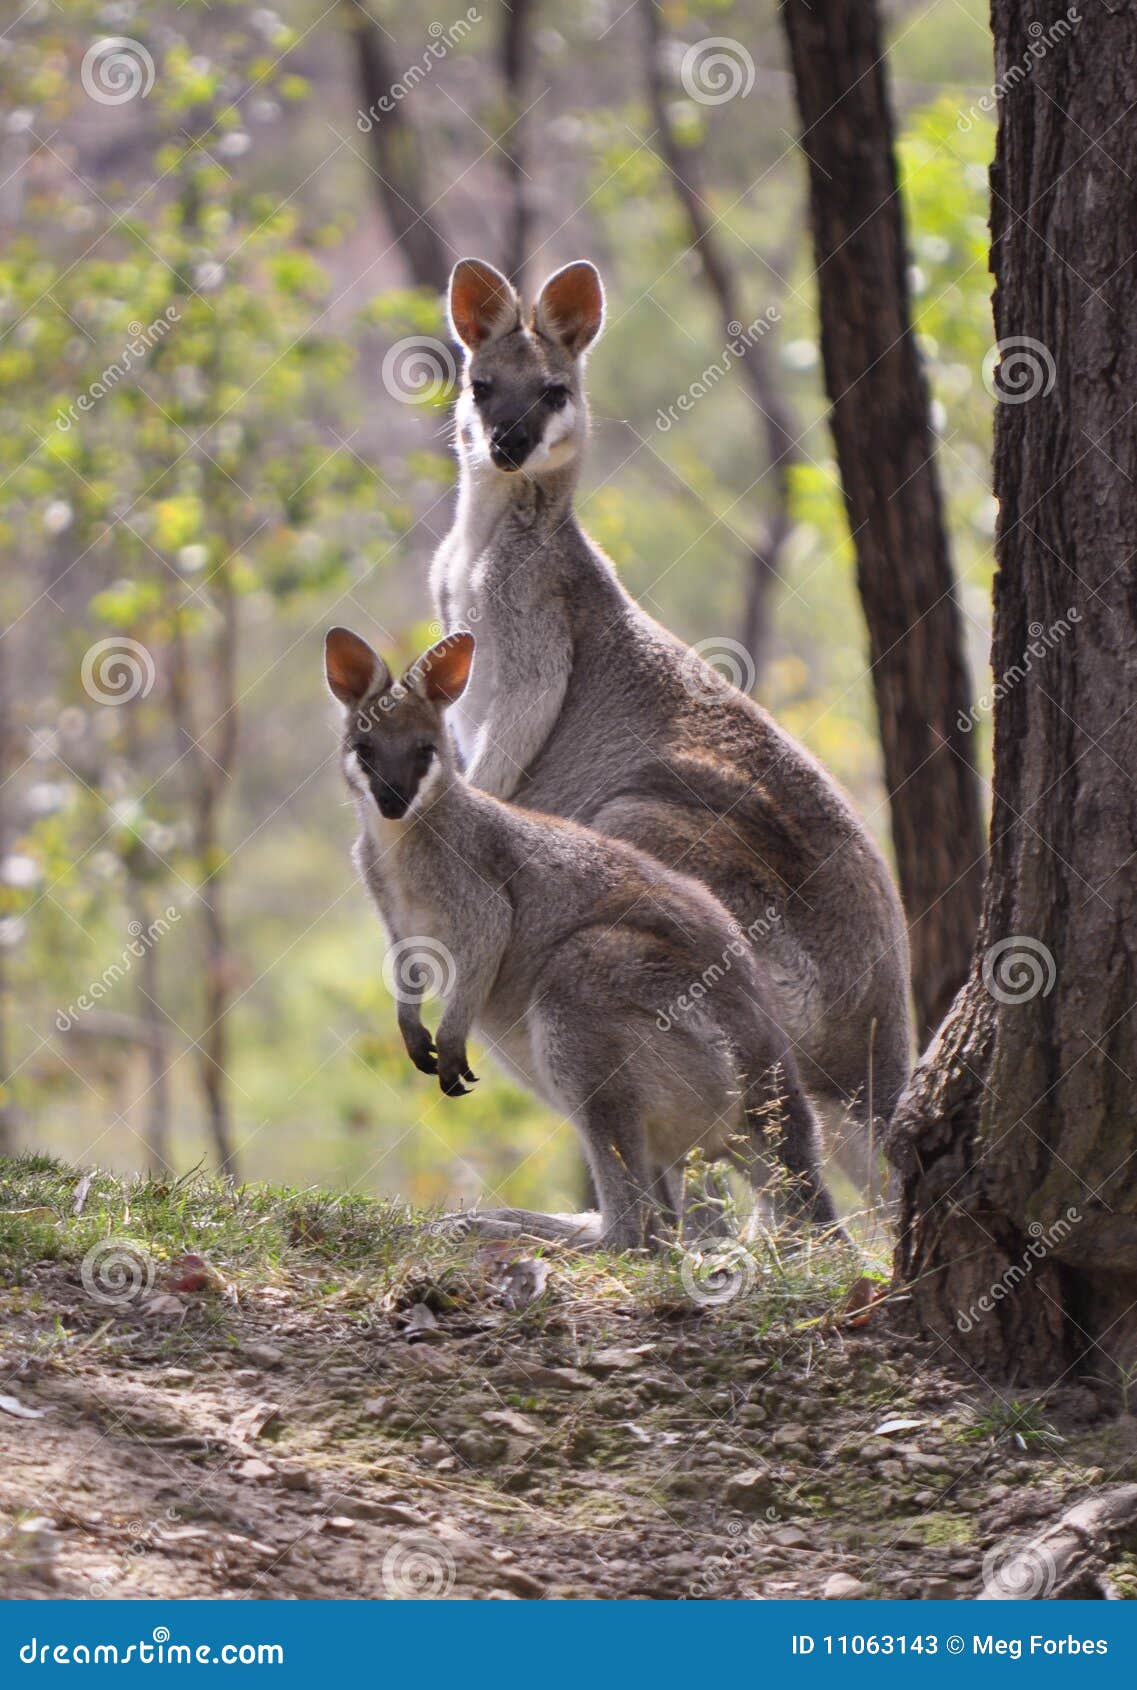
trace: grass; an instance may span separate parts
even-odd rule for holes
[[[586,1253],[539,1245],[499,1245],[460,1237],[436,1225],[437,1213],[414,1211],[396,1200],[254,1184],[235,1186],[197,1171],[172,1180],[76,1169],[42,1154],[0,1160],[0,1286],[21,1287],[34,1263],[55,1262],[82,1270],[92,1253],[113,1242],[138,1261],[159,1290],[189,1254],[201,1257],[218,1284],[237,1296],[243,1287],[285,1286],[308,1301],[337,1306],[350,1318],[362,1318],[377,1299],[388,1310],[424,1303],[438,1314],[484,1303],[486,1280],[507,1259],[527,1254],[549,1254],[557,1266],[545,1292],[524,1312],[530,1325],[571,1304],[583,1312],[596,1305],[633,1303],[642,1311],[667,1319],[705,1318],[725,1329],[743,1324],[751,1337],[806,1329],[835,1315],[864,1269],[853,1252],[838,1243],[797,1234],[765,1235],[752,1244],[711,1244],[701,1257],[676,1247],[662,1255]]]

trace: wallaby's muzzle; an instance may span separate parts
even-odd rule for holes
[[[540,431],[526,420],[509,425],[499,425],[493,428],[490,437],[490,456],[495,467],[504,471],[514,471],[520,469],[539,443]]]

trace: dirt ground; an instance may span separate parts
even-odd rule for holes
[[[760,1268],[743,1286],[712,1277],[698,1300],[681,1274],[652,1266],[627,1272],[569,1253],[535,1256],[511,1247],[404,1240],[382,1269],[343,1279],[306,1253],[302,1226],[296,1247],[254,1273],[218,1269],[212,1256],[169,1256],[137,1286],[91,1287],[90,1250],[17,1261],[0,1295],[0,1591],[5,1597],[760,1598],[841,1596],[964,1597],[1009,1580],[1009,1595],[1049,1595],[1028,1550],[1048,1521],[1104,1485],[1137,1477],[1137,1425],[1090,1382],[1071,1383],[1042,1402],[1016,1400],[952,1373],[895,1328],[889,1304],[851,1315],[847,1287],[831,1272]],[[1117,1593],[1129,1593],[1132,1558],[1116,1557]]]

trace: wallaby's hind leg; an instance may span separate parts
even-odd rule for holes
[[[604,1088],[587,1099],[575,1117],[598,1195],[603,1223],[600,1245],[612,1252],[643,1248],[646,1242],[659,1243],[659,1213],[655,1185],[647,1153],[645,1125],[635,1103],[621,1088]]]

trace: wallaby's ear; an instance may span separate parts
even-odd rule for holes
[[[414,666],[424,696],[431,701],[446,704],[455,702],[465,690],[469,677],[475,650],[474,635],[464,630],[449,635],[423,655]]]
[[[390,678],[386,664],[365,640],[346,628],[337,626],[328,631],[325,640],[325,673],[328,686],[334,697],[346,707],[355,707],[371,690],[387,686]]]
[[[517,327],[520,321],[520,305],[517,295],[507,279],[490,265],[480,260],[467,258],[459,261],[452,272],[449,293],[449,315],[454,334],[473,351],[488,341]]]
[[[604,291],[599,273],[589,261],[576,261],[557,271],[545,283],[534,307],[533,326],[541,335],[558,341],[575,357],[583,353],[600,331],[604,313]]]

